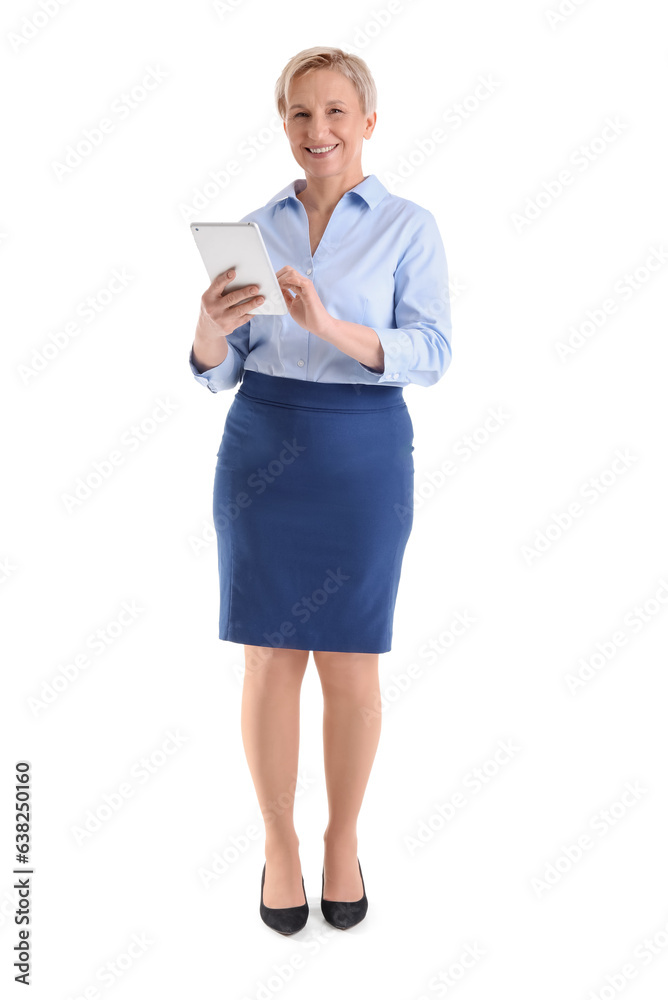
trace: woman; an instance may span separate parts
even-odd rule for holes
[[[275,97],[293,155],[305,174],[243,220],[258,222],[289,311],[287,316],[256,316],[247,312],[263,301],[254,285],[226,294],[235,271],[219,275],[204,294],[189,364],[196,379],[215,393],[239,385],[227,415],[214,480],[214,514],[219,558],[221,639],[244,644],[245,670],[242,698],[242,741],[265,822],[265,861],[261,882],[260,913],[265,923],[284,934],[304,927],[308,913],[292,811],[298,759],[300,688],[311,650],[322,686],[324,753],[329,814],[324,840],[321,909],[327,921],[343,929],[364,918],[368,906],[357,848],[356,824],[380,735],[378,655],[391,649],[392,625],[402,558],[413,520],[413,428],[401,388],[408,383],[429,386],[441,379],[451,361],[447,263],[434,215],[413,202],[389,193],[376,176],[362,174],[362,141],[371,137],[376,123],[376,89],[366,62],[337,48],[309,48],[292,57],[276,83]],[[291,805],[276,815],[271,805],[287,795]]]

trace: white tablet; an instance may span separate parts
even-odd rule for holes
[[[264,296],[264,302],[249,311],[251,315],[283,315],[289,313],[257,222],[226,223],[222,222],[198,222],[189,225],[211,282],[223,272],[233,268],[236,272],[235,278],[225,287],[225,294],[255,283],[259,288],[259,294]]]

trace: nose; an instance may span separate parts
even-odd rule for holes
[[[308,140],[318,140],[329,136],[329,124],[326,119],[319,119],[312,118],[307,133]]]

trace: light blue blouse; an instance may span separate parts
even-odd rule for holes
[[[258,224],[275,272],[287,264],[311,279],[325,308],[334,317],[374,328],[384,350],[384,368],[381,372],[361,363],[332,344],[303,329],[289,316],[255,316],[228,336],[229,353],[220,365],[200,373],[194,365],[191,346],[190,367],[196,380],[213,392],[232,388],[240,381],[243,369],[294,379],[325,382],[404,385],[412,383],[429,387],[443,376],[451,361],[451,325],[447,261],[434,214],[412,201],[390,193],[373,173],[339,198],[315,253],[311,256],[308,216],[296,194],[307,186],[304,177],[291,182],[265,205],[240,219]]]

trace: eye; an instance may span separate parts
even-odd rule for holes
[[[300,116],[305,114],[305,112],[298,112],[292,117],[295,119]],[[341,109],[335,108],[330,109],[333,111],[338,111],[339,113],[343,113]]]

